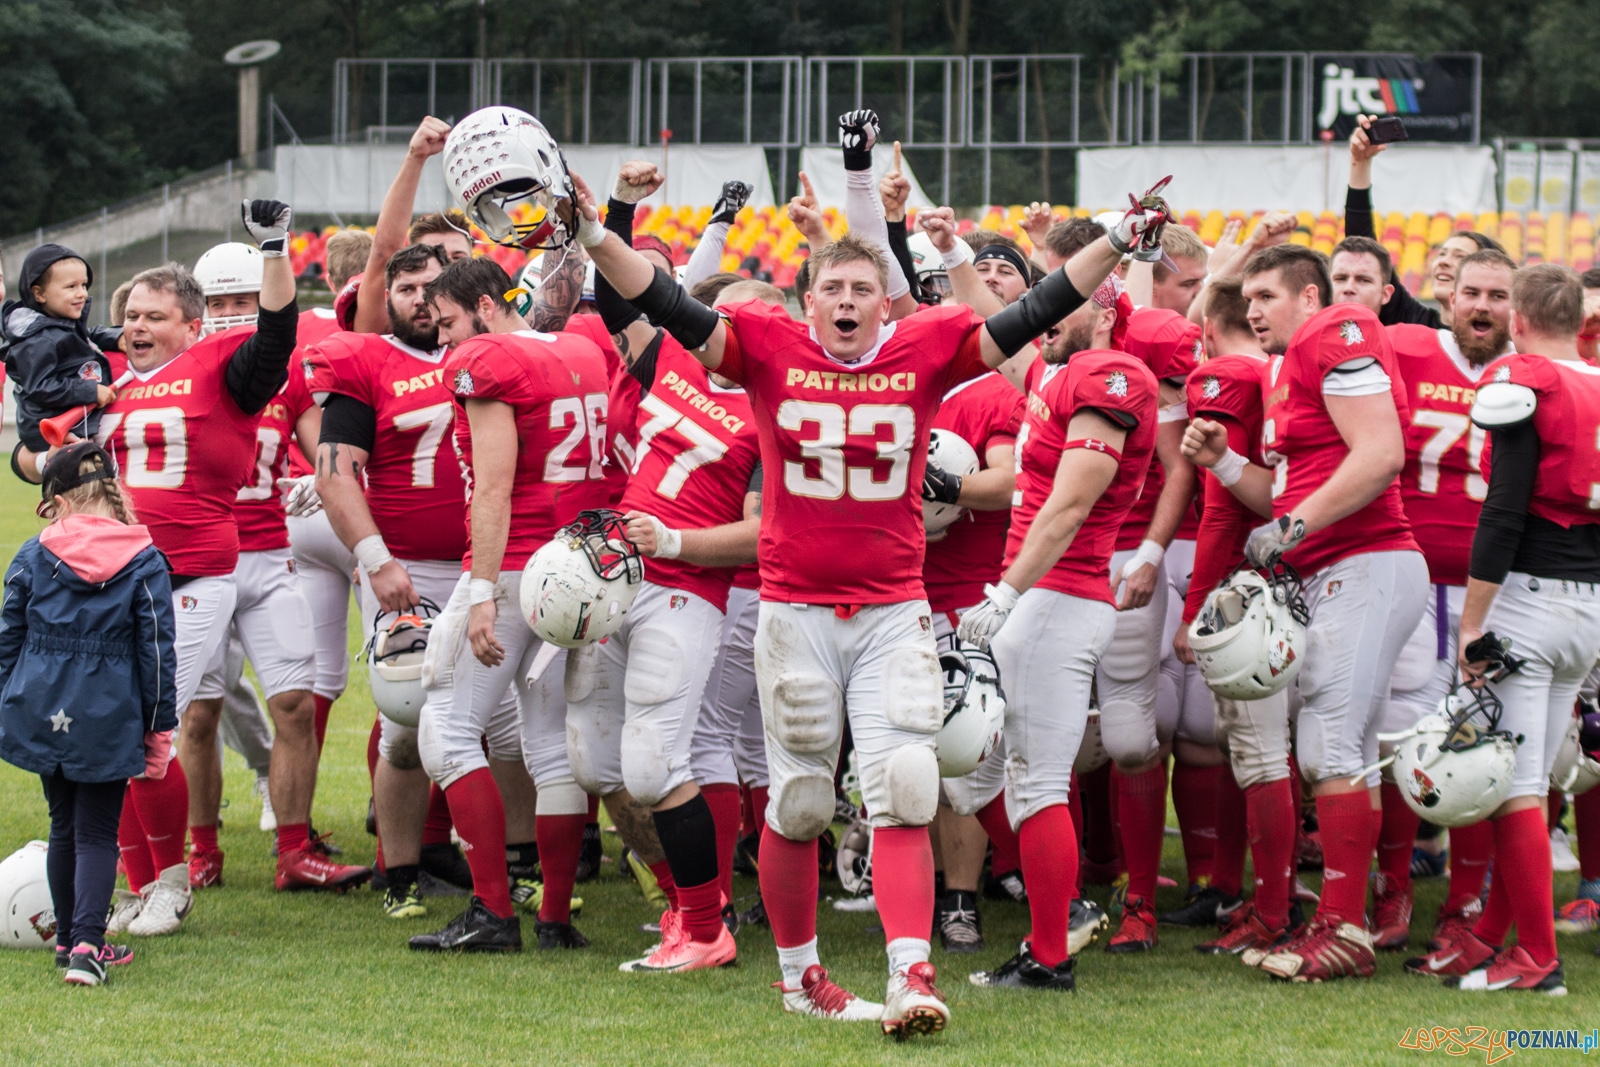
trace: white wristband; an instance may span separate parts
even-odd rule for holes
[[[1165,549],[1161,544],[1152,540],[1146,539],[1139,546],[1130,562],[1136,564],[1143,563],[1154,567],[1159,566],[1164,557]],[[1124,573],[1128,573],[1133,567],[1124,567]]]
[[[49,450],[34,454],[34,464],[37,473],[42,483],[45,468],[49,457]]]
[[[496,582],[485,579],[474,579],[469,580],[469,604],[474,605],[494,601],[496,590]]]
[[[974,260],[975,254],[969,243],[957,237],[950,251],[941,251],[940,255],[943,268],[947,271]]]
[[[668,560],[678,558],[682,549],[682,535],[680,531],[667,526],[654,516],[649,516],[653,528],[656,544],[655,558]]]
[[[374,534],[362,539],[354,547],[354,554],[364,570],[370,574],[393,561],[393,557],[380,534]]]
[[[607,230],[599,221],[585,217],[579,226],[575,236],[578,243],[586,248],[593,248],[604,242]]]
[[[1224,487],[1231,487],[1241,479],[1248,462],[1245,457],[1229,448],[1222,457],[1210,468],[1212,473]]]

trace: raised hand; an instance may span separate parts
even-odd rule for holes
[[[408,154],[419,159],[425,159],[442,152],[451,128],[449,124],[432,116],[426,116],[411,137],[408,147]]]
[[[954,249],[957,235],[953,209],[949,207],[939,207],[919,212],[918,225],[928,235],[936,250],[942,253],[948,252]]]
[[[244,227],[258,245],[264,258],[275,258],[287,255],[287,237],[292,224],[292,210],[288,204],[276,200],[261,199],[242,201],[242,215]]]
[[[1032,202],[1024,212],[1020,226],[1035,248],[1042,247],[1046,236],[1056,221],[1050,203]]]
[[[655,164],[647,161],[631,161],[622,166],[612,195],[617,200],[628,203],[637,203],[656,192],[664,182],[665,178],[659,171]]]
[[[870,109],[858,109],[839,116],[840,144],[844,154],[844,163],[847,170],[871,170],[871,152],[880,134],[879,118],[876,112]]]
[[[884,175],[879,184],[880,199],[882,203],[887,221],[897,222],[905,218],[910,192],[910,182],[903,174],[900,142],[896,141],[893,146],[894,155],[892,169]]]
[[[734,180],[723,183],[721,194],[714,207],[710,223],[733,223],[753,191],[753,186],[742,181]]]
[[[799,172],[803,193],[792,198],[787,209],[788,217],[805,238],[813,250],[831,241],[813,188],[809,178],[804,172]]]

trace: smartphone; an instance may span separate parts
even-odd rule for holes
[[[1394,116],[1385,116],[1374,119],[1367,131],[1370,143],[1374,145],[1380,145],[1408,140],[1408,134],[1402,119]]]

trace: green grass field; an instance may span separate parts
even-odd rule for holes
[[[405,937],[441,924],[463,907],[463,898],[434,898],[428,919],[397,923],[384,917],[370,889],[342,896],[274,893],[269,836],[258,832],[249,774],[230,752],[221,844],[227,854],[226,887],[202,892],[181,932],[171,937],[131,940],[138,958],[98,991],[65,987],[46,952],[0,952],[0,1064],[559,1064],[738,1064],[1327,1063],[1423,1063],[1448,1056],[1398,1047],[1415,1027],[1559,1028],[1589,1031],[1599,1024],[1600,965],[1593,935],[1563,940],[1570,996],[1467,995],[1403,974],[1399,957],[1384,957],[1376,980],[1317,987],[1278,985],[1234,961],[1193,953],[1201,934],[1164,930],[1159,950],[1147,957],[1111,957],[1093,947],[1079,962],[1079,993],[1062,996],[979,990],[964,981],[967,971],[1004,960],[1028,925],[1023,907],[989,903],[983,908],[990,950],[975,959],[933,954],[954,1018],[945,1035],[897,1046],[868,1025],[851,1027],[786,1016],[769,984],[778,976],[774,948],[764,928],[741,932],[739,967],[672,978],[621,975],[615,965],[650,944],[638,925],[655,917],[633,884],[608,863],[600,879],[579,888],[587,907],[578,923],[594,944],[579,952],[440,958],[408,952]],[[374,713],[359,666],[332,717],[316,806],[316,824],[344,847],[346,861],[371,863],[374,841],[361,828],[369,792],[363,752]],[[840,914],[824,903],[819,910],[823,958],[843,985],[880,1000],[885,976],[881,937],[863,932],[876,917]],[[0,764],[0,856],[48,832],[46,811],[37,779]],[[41,524],[32,517],[33,490],[0,478],[0,558],[7,559]],[[1441,879],[1419,883],[1415,937],[1424,941],[1445,885]],[[1512,1050],[1519,1064],[1578,1054]],[[1181,856],[1170,838],[1165,873],[1181,879]],[[1575,875],[1556,880],[1560,899],[1572,896]],[[754,894],[754,880],[739,878],[736,893]],[[1162,893],[1161,909],[1178,903],[1176,892]]]

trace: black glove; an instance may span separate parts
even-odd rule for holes
[[[745,205],[753,190],[753,185],[735,180],[723,184],[721,194],[714,207],[710,223],[733,223],[738,213]]]
[[[841,115],[839,119],[840,139],[846,171],[866,171],[872,168],[871,151],[880,134],[879,119],[875,111],[868,109],[858,109]]]
[[[945,471],[929,463],[925,468],[923,491],[923,499],[948,504],[958,504],[962,485],[962,477],[957,474]]]
[[[242,215],[244,228],[256,242],[265,258],[276,258],[287,254],[288,235],[292,221],[292,211],[289,205],[279,201],[262,199],[242,202]]]

